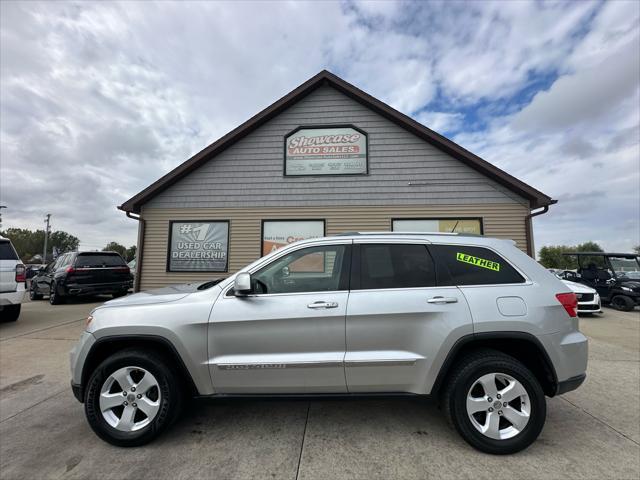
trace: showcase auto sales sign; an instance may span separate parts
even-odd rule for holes
[[[285,138],[285,175],[303,175],[362,174],[367,172],[367,138],[365,133],[350,127],[339,127],[335,128],[300,128]]]

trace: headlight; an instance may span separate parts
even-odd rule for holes
[[[633,289],[628,287],[623,286],[619,287],[624,291],[631,292],[633,291]]]

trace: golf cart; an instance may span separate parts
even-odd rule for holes
[[[574,252],[562,254],[577,257],[578,268],[576,272],[566,272],[566,279],[575,282],[580,283],[595,289],[600,296],[603,303],[621,311],[631,311],[636,305],[640,305],[640,258],[638,254],[593,252]]]

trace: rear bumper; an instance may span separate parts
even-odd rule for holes
[[[93,295],[102,294],[111,294],[126,291],[132,286],[132,281],[127,281],[125,282],[99,284],[77,284],[73,283],[65,284],[63,288],[63,295],[68,296]]]
[[[20,304],[24,302],[25,292],[26,292],[25,288],[24,283],[19,283],[17,286],[17,290],[13,292],[8,292],[0,293],[0,306],[16,305]]]
[[[568,379],[560,382],[558,382],[556,393],[556,395],[560,395],[574,390],[578,388],[582,384],[586,378],[586,373]]]

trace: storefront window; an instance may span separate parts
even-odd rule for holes
[[[464,233],[481,235],[483,233],[482,218],[426,218],[422,219],[392,219],[392,230],[398,232],[434,232],[457,233]]]
[[[324,220],[264,220],[262,226],[262,245],[261,252],[263,256],[289,244],[300,240],[323,237],[325,234],[325,224]],[[310,256],[290,266],[297,271],[323,271],[325,266],[322,255],[317,255],[316,257]]]

